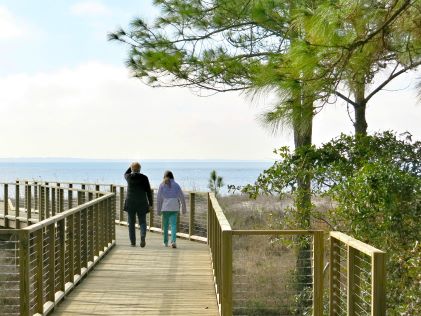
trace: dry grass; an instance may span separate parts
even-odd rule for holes
[[[17,256],[16,244],[4,235],[0,235],[0,307],[0,315],[19,315],[19,278],[18,263],[16,258]]]
[[[311,266],[310,261],[301,262],[297,260],[299,247],[296,236],[233,236],[233,285],[234,315],[302,315],[306,313],[301,309],[310,303],[299,299],[300,292],[298,283],[299,273],[298,265]],[[282,200],[275,196],[260,197],[254,201],[244,195],[232,195],[217,198],[233,229],[278,229],[284,217],[284,210],[293,204],[292,198],[286,198]]]
[[[288,207],[292,206],[293,202],[291,198],[286,198],[281,200],[276,196],[260,196],[255,200],[251,199],[244,195],[229,195],[217,198],[223,210],[233,229],[268,229],[275,228],[276,223],[283,220],[284,214],[284,210]]]

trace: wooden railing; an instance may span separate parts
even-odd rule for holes
[[[330,232],[330,299],[330,316],[346,315],[350,316],[359,315],[363,315],[382,316],[386,315],[385,292],[385,253],[373,247],[344,234],[339,232]]]
[[[16,229],[0,229],[0,252],[4,253],[5,262],[1,263],[8,268],[0,270],[0,298],[2,307],[8,310],[7,314],[28,315],[48,313],[92,268],[115,244],[115,194],[111,193],[62,187],[57,185],[33,183],[2,184],[4,188],[3,194],[4,224],[16,227]],[[9,192],[12,187],[15,194],[10,197]],[[10,210],[11,205],[14,210]],[[8,288],[9,284],[13,286]]]
[[[330,316],[349,315],[369,315],[376,316],[385,315],[385,287],[384,252],[370,246],[339,232],[330,232],[330,258],[325,258],[323,231],[315,230],[235,230],[231,228],[214,194],[210,193],[209,198],[208,227],[208,242],[211,253],[217,299],[221,315],[257,315],[261,314],[302,315],[311,315],[320,316],[329,311]],[[330,305],[325,294],[323,268],[327,259],[331,274],[328,288],[330,293]],[[339,248],[345,245],[344,252]]]
[[[236,230],[231,228],[214,194],[187,192],[186,197],[189,213],[189,217],[182,217],[178,229],[178,236],[209,243],[218,305],[222,316],[240,314],[320,315],[328,312],[330,316],[349,315],[385,315],[385,289],[384,252],[338,232],[330,232],[328,249],[329,257],[325,256],[323,232],[318,230]],[[13,184],[1,184],[3,213],[0,217],[0,225],[18,228],[0,230],[0,250],[7,254],[8,275],[0,276],[0,304],[6,308],[19,308],[19,314],[24,315],[48,312],[99,260],[115,243],[115,224],[127,225],[127,215],[123,210],[126,187],[118,185],[61,182],[55,183],[21,181]],[[161,231],[161,220],[151,212],[148,218],[148,226],[151,231]],[[323,267],[326,263],[330,268],[330,282],[324,282]],[[13,286],[7,291],[12,297],[1,298],[3,288],[9,284]]]
[[[207,230],[208,196],[207,192],[193,192],[185,191],[185,197],[187,206],[188,214],[185,216],[179,214],[177,232],[177,236],[206,243],[207,241]],[[68,182],[64,181],[60,182],[51,181],[41,182],[64,188],[75,188],[83,190],[90,190],[115,193],[115,201],[114,205],[116,213],[115,223],[121,225],[128,225],[127,213],[123,211],[124,202],[127,192],[127,185],[104,184],[81,182]],[[150,212],[147,217],[147,226],[150,231],[162,232],[161,222],[161,218],[157,216],[154,212]],[[27,186],[35,183],[27,180],[20,180],[18,181],[22,186],[25,184]],[[153,188],[154,196],[154,205],[156,205],[156,196],[157,190]],[[2,217],[0,213],[0,227]],[[34,182],[38,185],[41,183]],[[36,220],[31,221],[36,223]]]
[[[214,195],[212,192],[209,196],[209,244],[211,251],[218,302],[222,316],[236,314],[258,314],[271,309],[282,310],[281,315],[294,315],[289,313],[295,312],[302,307],[314,315],[323,316],[323,231],[291,230],[233,230],[227,220]],[[265,248],[267,243],[271,241],[279,243],[280,249],[286,247],[283,251],[283,255],[290,256],[294,251],[292,244],[305,250],[305,257],[297,257],[293,263],[285,261],[275,268],[288,269],[289,273],[294,273],[294,277],[284,283],[291,285],[291,290],[283,293],[275,293],[272,288],[268,289],[272,293],[272,297],[261,295],[260,306],[248,306],[249,294],[236,291],[237,285],[256,288],[257,292],[263,292],[258,288],[265,286],[253,277],[254,269],[263,258],[252,257],[257,249],[246,249],[246,254],[236,258],[235,253],[243,251],[242,246],[250,247],[254,243],[249,239],[258,237],[257,247]],[[275,296],[289,295],[290,301],[274,306],[269,306],[270,302]],[[299,298],[301,290],[306,292],[307,297]],[[246,261],[253,261],[248,268],[244,268]],[[297,301],[303,306],[293,306]],[[245,243],[239,239],[246,239]]]

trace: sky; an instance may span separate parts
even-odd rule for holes
[[[150,0],[94,0],[90,1],[54,0],[0,0],[0,136],[0,158],[21,157],[66,157],[96,159],[187,159],[274,160],[274,148],[293,144],[291,131],[286,130],[274,136],[257,121],[258,115],[274,101],[268,96],[253,100],[244,94],[226,93],[201,98],[186,88],[151,88],[131,77],[124,63],[127,57],[127,47],[115,42],[108,42],[105,35],[121,26],[126,28],[132,19],[139,16],[150,20],[159,13]],[[400,134],[408,130],[416,140],[421,138],[421,106],[417,102],[414,86],[421,74],[412,72],[390,85],[370,102],[367,111],[367,119],[370,133],[385,130],[393,130]],[[314,142],[319,145],[342,133],[352,134],[353,127],[343,102],[339,101],[325,107],[314,119]]]

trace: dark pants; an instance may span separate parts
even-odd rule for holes
[[[136,244],[135,223],[136,225],[136,215],[137,215],[140,227],[140,232],[141,237],[146,237],[146,212],[140,210],[129,212],[128,213],[129,235],[129,236],[131,243],[132,244]]]

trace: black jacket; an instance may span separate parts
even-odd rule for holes
[[[136,212],[138,209],[142,212],[149,213],[149,207],[153,207],[153,197],[151,187],[149,182],[148,177],[140,173],[131,173],[131,168],[128,168],[124,175],[125,178],[128,184],[127,190],[127,194],[124,207],[124,210],[128,212]]]

